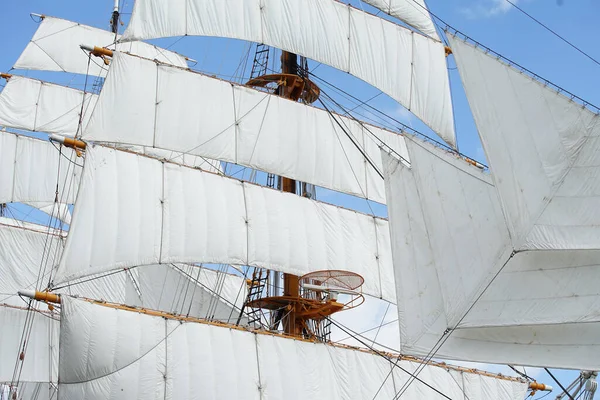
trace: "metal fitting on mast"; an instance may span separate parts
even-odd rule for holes
[[[66,137],[56,134],[49,135],[49,140],[55,142],[59,143],[76,151],[78,157],[80,157],[87,146],[85,142],[77,139]]]
[[[119,0],[114,0],[114,6],[113,11],[110,22],[111,27],[111,31],[116,34],[118,33],[118,29],[119,17],[120,16],[119,11]]]
[[[54,293],[48,292],[43,292],[32,290],[19,290],[18,293],[21,296],[27,297],[36,300],[44,302],[55,303],[60,304],[60,295]]]
[[[100,58],[102,59],[105,65],[109,65],[109,61],[107,57],[112,57],[113,55],[113,51],[102,47],[92,46],[84,44],[80,44],[80,48],[86,51],[90,52],[90,54]]]

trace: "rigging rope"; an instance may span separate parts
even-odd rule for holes
[[[544,369],[548,374],[558,385],[563,391],[570,399],[571,400],[575,400],[573,397],[557,379],[550,371],[548,368],[544,368]]]
[[[562,36],[534,17],[516,4],[510,0],[504,0],[522,13],[538,24],[558,38],[583,55],[598,65],[600,65],[600,62],[584,51]]]
[[[357,341],[375,353],[385,359],[389,362],[394,364],[392,372],[394,367],[399,369],[406,373],[420,382],[440,395],[447,399],[452,400],[451,398],[442,392],[421,379],[415,376],[409,371],[397,364],[402,360],[399,358],[394,362],[392,358],[376,349],[371,347],[365,342],[361,340],[356,337],[354,337]],[[352,335],[352,330],[343,326],[332,319],[331,318],[331,323],[347,334]],[[380,387],[374,398],[376,397],[381,389],[385,383],[385,380]]]

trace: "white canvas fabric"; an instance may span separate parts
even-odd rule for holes
[[[10,389],[11,382],[9,380],[8,382],[0,383],[0,400],[11,400],[12,392],[16,392],[18,400],[19,399],[53,400],[57,397],[56,387],[47,382],[20,382],[17,388]]]
[[[409,25],[425,34],[433,39],[440,40],[433,21],[430,15],[424,0],[364,0],[364,2],[373,6],[387,14],[399,19]]]
[[[116,148],[146,155],[150,157],[168,161],[203,170],[216,173],[223,173],[223,169],[220,161],[200,156],[153,147],[115,144]]]
[[[98,59],[90,61],[87,53],[82,51],[80,47],[81,44],[100,47],[106,47],[110,49],[127,52],[181,67],[188,67],[185,57],[173,52],[142,42],[120,43],[115,46],[115,33],[58,18],[45,16],[33,37],[13,67],[15,69],[27,69],[53,71],[61,71],[69,73],[86,74],[94,76],[105,76],[108,66],[103,64],[102,60]]]
[[[88,148],[82,187],[75,210],[69,236],[56,278],[56,282],[131,266],[176,262],[229,264],[258,266],[301,275],[317,270],[340,269],[358,273],[365,278],[364,292],[390,301],[394,300],[394,290],[389,281],[392,274],[387,227],[387,221],[345,209],[222,176],[125,152],[99,146]]]
[[[60,373],[61,379],[59,390],[62,399],[173,399],[187,398],[204,399],[258,399],[265,398],[307,399],[361,399],[373,398],[385,380],[378,397],[391,399],[410,375],[398,368],[388,377],[393,363],[376,354],[344,348],[198,323],[187,323],[94,305],[80,300],[66,298],[62,310]],[[419,376],[423,381],[454,399],[464,398],[466,392],[473,399],[522,400],[529,386],[523,382],[482,376],[428,365]],[[417,380],[402,397],[409,399],[439,399],[441,395]],[[406,371],[414,372],[420,364],[401,360],[398,365]]]
[[[600,116],[568,97],[454,36],[449,36],[469,102],[495,181],[507,220],[514,247],[533,250],[560,249],[600,249]]]
[[[83,114],[82,126],[86,126],[88,118],[96,103],[97,95],[87,93],[85,96],[83,91],[34,79],[13,75],[8,81],[0,94],[0,126],[39,132],[52,133],[73,137],[79,131],[80,117]]]
[[[600,349],[594,338],[600,333],[600,323],[596,311],[600,305],[600,293],[595,285],[600,276],[600,250],[530,250],[524,247],[515,249],[497,189],[489,175],[452,154],[412,137],[407,143],[411,160],[410,166],[382,152],[385,165],[394,267],[396,276],[402,352],[424,357],[434,348],[436,357],[483,362],[568,368],[597,368]]]
[[[38,279],[41,268],[46,264],[50,266],[57,263],[64,245],[66,232],[47,228],[49,227],[6,218],[0,218],[0,304],[8,304],[14,306],[25,306],[24,302],[18,297],[17,292],[23,289],[34,290],[41,290],[45,289],[50,277],[50,267],[46,268],[44,275]],[[124,273],[117,273],[112,275],[70,282],[62,288],[53,290],[57,293],[64,294],[77,295],[88,298],[105,300],[120,303],[128,303],[127,293],[131,293],[133,285],[132,279]]]
[[[214,78],[124,54],[116,53],[97,106],[83,135],[82,139],[160,148],[231,162],[288,177],[379,202],[386,201],[383,180],[371,163],[381,172],[381,164],[378,146],[383,145],[406,157],[406,152],[402,137],[395,133],[339,116],[333,117],[325,111]]]
[[[209,318],[213,320],[234,323],[239,315],[247,294],[247,285],[244,278],[204,267],[181,264],[165,264],[159,265],[145,266],[138,268],[134,272],[140,293],[141,307],[200,318]]]
[[[22,347],[20,346],[26,319],[29,313],[34,314],[33,318],[31,334],[23,362],[20,381],[25,383],[34,382],[57,382],[59,328],[58,313],[50,313],[46,310],[28,311],[24,308],[18,308],[0,304],[0,324],[2,331],[0,338],[0,382],[13,382],[13,375]],[[21,301],[21,307],[26,306],[25,302]]]
[[[15,306],[26,306],[26,303],[17,296],[17,291],[21,289],[36,289],[36,284],[42,261],[44,250],[50,254],[60,254],[65,238],[65,233],[61,234],[57,231],[50,230],[46,227],[29,223],[25,223],[7,218],[0,218],[0,304],[9,304]],[[42,279],[44,286],[48,281],[48,275]]]
[[[48,141],[0,131],[0,203],[19,202],[44,205],[53,204],[57,197],[56,192],[58,183],[58,202],[62,204],[73,204],[78,191],[81,170],[81,166],[77,163],[82,162],[71,149],[62,147],[62,154]]]
[[[194,35],[233,38],[262,43],[305,56],[351,74],[381,90],[400,103],[422,120],[451,145],[455,145],[454,125],[444,47],[440,42],[388,21],[333,0],[237,0],[224,2],[219,0],[200,0],[171,2],[167,4],[160,0],[144,0],[136,2],[130,21],[122,40],[139,40],[173,36]]]

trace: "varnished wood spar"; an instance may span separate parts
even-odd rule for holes
[[[0,78],[8,80],[13,76],[10,74],[4,73],[0,73]]]
[[[104,56],[109,57],[113,57],[113,51],[102,47],[92,46],[84,44],[80,45],[80,47],[84,50],[89,51],[92,55],[100,57]]]
[[[207,320],[199,318],[173,314],[165,312],[140,308],[119,304],[85,298],[79,298],[79,299],[96,305],[119,310],[138,313],[173,320],[196,323],[215,326],[269,336],[285,337],[305,342],[314,343],[316,340],[273,332],[260,329],[254,329],[239,325]],[[522,378],[507,376],[500,374],[496,374],[471,368],[461,367],[441,362],[430,361],[425,364],[432,366],[455,371],[480,375],[502,380],[517,382],[525,382]],[[383,354],[392,359],[397,359],[410,362],[422,363],[425,361],[416,357],[400,355],[402,354],[380,351],[376,352],[368,349],[337,343],[327,343],[322,345],[357,351],[372,354]],[[60,303],[60,295],[49,292],[42,292],[31,290],[20,290],[19,294],[30,298],[49,299],[40,301],[49,302],[56,299],[56,303]],[[552,390],[550,386],[535,382],[531,382],[529,387],[533,390]],[[27,309],[1,304],[1,306],[26,310]]]
[[[298,301],[290,303],[292,308],[283,320],[284,333],[295,336],[302,337],[302,325],[298,312]],[[292,274],[284,273],[284,282],[283,295],[297,299],[300,297],[299,290],[299,277]],[[283,50],[281,57],[282,69],[282,74],[298,75],[297,55]],[[281,187],[282,191],[294,194],[296,193],[296,181],[285,177],[281,177]],[[293,88],[285,86],[279,86],[279,96],[286,98],[291,99],[294,94]]]

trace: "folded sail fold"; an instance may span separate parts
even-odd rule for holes
[[[454,147],[455,143],[453,116],[444,47],[442,43],[393,23],[333,0],[239,0],[231,1],[205,0],[181,1],[167,4],[159,0],[136,1],[130,22],[122,39],[126,41],[185,35],[212,36],[241,39],[258,43],[262,43],[305,56],[351,74],[379,89],[403,105],[428,125],[443,139]]]
[[[325,111],[214,78],[120,53],[115,53],[109,74],[89,124],[84,130],[83,139],[115,143],[124,143],[167,149],[231,162],[288,177],[379,202],[385,202],[384,184],[381,175],[381,161],[378,146],[387,146],[402,156],[406,155],[404,140],[400,135],[344,117],[329,114]]]
[[[120,43],[115,46],[115,34],[111,32],[54,17],[45,16],[33,37],[13,67],[15,69],[25,69],[55,71],[80,74],[88,74],[94,76],[105,76],[108,68],[101,62],[90,61],[88,55],[80,49],[80,44],[102,47],[106,47],[120,51],[127,52],[181,67],[187,67],[186,59],[179,54],[142,42]]]
[[[70,343],[68,348],[61,346],[59,373],[61,377],[59,389],[62,399],[105,399],[153,398],[178,399],[193,393],[200,399],[231,398],[257,399],[264,398],[304,399],[314,397],[315,393],[324,398],[362,399],[373,398],[377,393],[384,398],[392,398],[410,377],[409,373],[393,367],[396,360],[391,362],[379,355],[363,351],[263,334],[200,323],[186,323],[127,311],[108,308],[66,297],[62,310],[61,343]],[[502,400],[520,400],[526,395],[527,384],[523,382],[469,373],[430,365],[418,376],[431,387],[415,380],[406,393],[407,398],[434,399],[441,397],[432,387],[453,399],[464,397],[465,393],[474,398],[490,396]],[[403,360],[396,363],[406,371],[415,371],[421,364]]]
[[[414,28],[420,31],[433,39],[440,40],[433,21],[430,15],[424,0],[361,0],[375,7],[385,13],[399,19]]]
[[[392,276],[387,221],[370,216],[221,176],[128,153],[97,146],[87,150],[82,186],[66,246],[56,277],[57,282],[120,268],[148,264],[190,262],[218,263],[264,267],[300,275],[316,270],[341,269],[356,272],[365,278],[364,292],[391,301],[394,288],[388,277]]]

